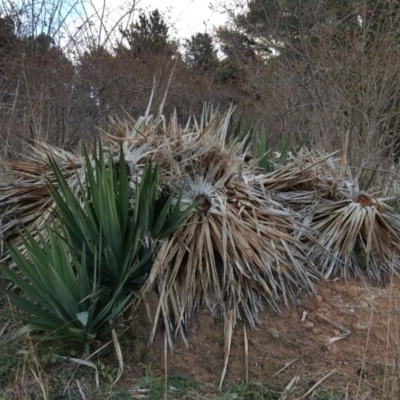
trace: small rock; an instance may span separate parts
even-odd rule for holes
[[[348,313],[353,314],[355,312],[354,308],[349,308],[347,311]]]
[[[359,307],[362,308],[369,308],[369,303],[365,301],[361,301],[359,304]]]
[[[318,295],[316,297],[317,302],[321,302],[322,300],[322,296]]]
[[[342,303],[343,301],[340,295],[339,296],[335,296],[331,298],[331,301],[335,303]]]
[[[305,321],[304,320],[303,325],[306,329],[313,329],[314,327],[314,322],[309,321]]]
[[[275,328],[271,328],[270,327],[269,332],[272,336],[273,338],[278,339],[279,337],[279,333]]]
[[[354,324],[353,323],[353,328],[357,330],[364,330],[368,328],[369,328],[370,325],[369,322],[358,322]]]

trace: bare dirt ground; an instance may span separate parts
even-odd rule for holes
[[[317,286],[318,294],[315,298],[303,297],[301,306],[293,306],[289,309],[282,308],[282,313],[278,316],[267,304],[261,315],[261,321],[258,331],[253,331],[246,327],[248,342],[248,379],[263,383],[278,384],[285,388],[295,377],[288,399],[295,398],[303,395],[323,378],[330,374],[324,381],[318,384],[318,388],[330,389],[353,398],[384,399],[400,399],[400,390],[398,386],[400,372],[399,363],[400,282],[396,279],[383,288],[374,286],[367,282],[352,280],[345,282],[340,278]],[[169,374],[182,374],[192,376],[196,381],[218,383],[222,372],[224,353],[223,324],[214,321],[208,313],[204,311],[195,316],[189,336],[189,350],[178,337],[173,354],[168,352],[167,366]],[[143,364],[152,366],[154,372],[162,375],[164,371],[164,334],[160,328],[153,345],[146,346],[152,323],[144,324],[142,317],[140,323],[134,324],[127,336],[124,354],[131,370],[126,370],[123,380],[126,386],[132,387],[136,376],[143,375]],[[225,383],[244,383],[246,376],[243,324],[238,324],[233,335],[231,353]]]

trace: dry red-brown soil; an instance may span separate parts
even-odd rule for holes
[[[331,388],[349,398],[388,399],[400,399],[398,383],[400,347],[399,332],[400,282],[396,280],[382,288],[356,280],[345,281],[338,279],[317,286],[318,295],[313,298],[305,296],[301,299],[301,305],[285,309],[278,315],[267,304],[261,314],[259,329],[254,332],[246,325],[248,349],[248,379],[263,383],[279,384],[283,389],[295,378],[288,399],[303,395],[323,378],[330,374],[317,388]],[[190,375],[197,381],[219,383],[224,363],[224,328],[222,323],[214,321],[206,311],[202,311],[193,319],[191,330],[188,334],[189,348],[178,338],[175,343],[173,354],[168,350],[167,361],[168,373]],[[152,325],[143,316],[133,326],[127,336],[129,348],[124,354],[131,368],[124,373],[125,384],[132,386],[136,376],[144,374],[140,364],[151,365],[155,373],[164,374],[164,335],[161,326],[153,344],[147,347],[147,340]],[[246,378],[245,345],[243,323],[238,323],[234,332],[229,363],[225,383],[242,383]]]

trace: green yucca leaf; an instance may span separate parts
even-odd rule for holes
[[[262,129],[260,133],[258,149],[258,157],[260,158],[259,163],[258,162],[259,167],[263,168],[270,172],[272,168],[273,168],[268,158],[269,158],[269,143],[268,136],[265,130],[266,129]]]
[[[228,132],[228,139],[231,139],[237,143],[242,143],[243,146],[241,151],[246,152],[251,145],[253,130],[253,117],[250,118],[245,121],[241,116],[237,122],[233,122],[233,116],[231,116],[229,123],[230,128]]]
[[[309,129],[302,139],[296,150],[294,151],[294,155],[297,156],[298,154],[302,149],[306,143],[309,138],[311,129],[310,127]]]
[[[100,145],[97,155],[85,153],[85,176],[76,175],[74,186],[65,178],[61,169],[54,160],[49,160],[56,180],[49,184],[49,191],[55,203],[58,218],[43,236],[39,234],[36,240],[28,231],[21,238],[27,257],[18,248],[11,245],[9,250],[13,261],[19,269],[19,273],[4,267],[4,275],[23,291],[23,297],[4,289],[0,291],[8,296],[13,304],[24,312],[15,315],[29,327],[19,333],[30,331],[36,333],[36,337],[48,340],[58,338],[75,341],[90,340],[109,333],[115,325],[115,321],[133,296],[138,294],[147,277],[160,241],[175,230],[192,210],[195,204],[181,211],[181,194],[175,200],[160,187],[158,166],[152,167],[149,163],[145,166],[140,182],[136,182],[133,200],[127,168],[122,149],[120,153],[118,172],[111,156],[106,160]]]
[[[50,184],[51,193],[57,205],[61,223],[65,228],[71,241],[75,254],[79,255],[84,242],[87,255],[88,270],[93,271],[95,250],[99,250],[98,257],[101,284],[115,289],[123,282],[124,290],[137,292],[148,274],[158,242],[174,231],[193,207],[189,207],[185,211],[180,210],[180,196],[173,204],[172,197],[167,195],[159,186],[159,166],[145,165],[140,182],[135,184],[133,207],[131,205],[128,170],[122,149],[120,149],[119,161],[117,166],[110,157],[106,160],[101,146],[99,146],[98,155],[85,152],[86,182],[78,176],[79,195],[74,194],[58,166],[53,161],[57,186]]]
[[[262,168],[269,172],[273,172],[276,165],[281,166],[285,165],[287,163],[289,154],[291,149],[291,140],[287,138],[282,141],[278,159],[271,159],[271,150],[267,133],[264,128],[260,133],[259,138],[259,142],[257,152],[259,159],[258,165]],[[296,156],[300,151],[306,142],[309,135],[309,131],[304,137],[301,142],[297,148],[293,153]]]
[[[8,296],[13,304],[17,306],[22,310],[26,311],[31,315],[35,315],[46,321],[46,324],[53,329],[57,329],[59,326],[59,322],[58,318],[47,311],[43,308],[23,298],[11,291],[8,291],[0,287],[0,292]],[[18,285],[17,281],[15,281],[15,285],[19,287],[22,291],[24,288]],[[35,294],[27,294],[31,296]],[[11,315],[15,317],[15,313]],[[25,318],[29,318],[26,316],[25,314]]]
[[[176,230],[176,226],[181,226],[183,221],[191,214],[193,210],[201,201],[201,198],[197,201],[193,202],[193,204],[182,211],[180,209],[180,203],[182,199],[182,191],[181,191],[174,206],[170,217],[163,233],[161,236],[163,239],[167,237]]]
[[[72,341],[91,340],[109,333],[114,326],[109,322],[113,321],[130,299],[132,295],[127,295],[122,301],[121,290],[98,290],[98,282],[89,280],[86,265],[86,253],[84,247],[79,260],[70,249],[69,243],[62,237],[63,231],[56,224],[46,232],[50,243],[41,248],[42,239],[37,242],[28,232],[23,236],[27,257],[23,256],[15,246],[9,245],[12,259],[18,268],[19,272],[3,267],[3,274],[23,292],[23,297],[10,290],[0,288],[0,292],[8,296],[13,304],[19,308],[24,313],[8,313],[10,317],[16,318],[28,324],[26,329],[19,330],[19,334],[23,334],[28,331],[36,333],[35,338],[49,340],[61,339]]]
[[[290,139],[285,139],[282,144],[279,158],[277,162],[279,165],[283,165],[286,163],[291,146],[291,143]]]
[[[118,207],[117,213],[120,219],[120,223],[122,232],[126,231],[129,220],[128,218],[129,210],[129,184],[127,171],[127,167],[125,161],[124,152],[120,149],[120,158],[118,186],[119,195],[118,200],[119,200],[117,205]],[[115,170],[112,171],[115,173]],[[117,177],[114,178],[117,179]]]
[[[87,326],[89,318],[89,313],[88,311],[84,311],[77,314],[76,315],[78,319],[82,324],[83,326]]]
[[[152,228],[152,233],[151,231],[153,237],[160,237],[160,238],[164,237],[164,231],[168,229],[165,222],[172,223],[175,227],[180,223],[175,223],[175,220],[173,218],[173,210],[171,214],[172,202],[172,197],[166,199],[160,199],[160,201],[155,204],[155,208],[158,213],[158,216]]]

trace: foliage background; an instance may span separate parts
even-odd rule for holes
[[[125,110],[134,117],[143,115],[154,84],[156,89],[153,113],[164,93],[170,74],[174,70],[165,111],[167,117],[176,107],[180,122],[185,123],[191,115],[200,115],[205,101],[226,110],[232,104],[237,106],[236,116],[252,121],[255,128],[265,127],[274,147],[286,137],[298,144],[308,132],[308,145],[329,152],[343,148],[349,135],[348,151],[350,164],[360,170],[367,184],[378,170],[390,171],[390,164],[398,161],[399,151],[399,21],[398,2],[385,0],[358,0],[300,1],[253,0],[246,2],[219,1],[218,5],[228,16],[228,22],[211,33],[201,32],[190,38],[179,40],[170,38],[171,28],[160,11],[140,12],[134,3],[129,5],[123,18],[113,27],[108,26],[105,14],[99,13],[96,23],[85,12],[85,4],[78,2],[66,9],[51,1],[44,2],[41,9],[28,1],[11,6],[4,1],[0,9],[0,132],[1,138],[0,153],[3,160],[15,159],[26,148],[25,143],[40,139],[71,150],[78,143],[92,141],[107,124],[110,117],[121,116]],[[76,32],[66,26],[69,20],[64,16],[79,14],[84,22]]]

